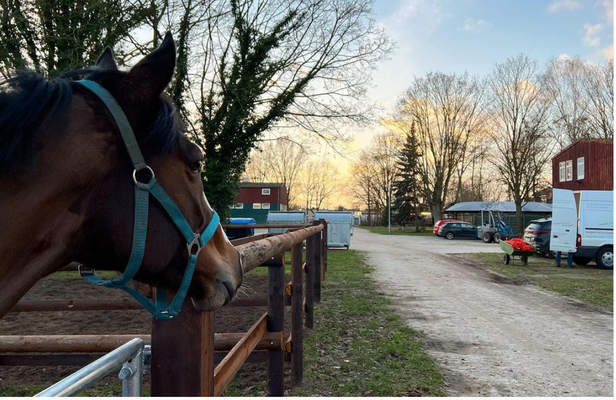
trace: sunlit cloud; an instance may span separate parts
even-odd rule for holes
[[[492,24],[486,20],[480,19],[476,21],[472,18],[468,18],[465,22],[463,28],[462,26],[462,30],[469,32],[480,32],[490,30],[492,26]]]
[[[611,45],[602,50],[603,56],[607,59],[613,59],[614,57],[614,46],[612,43]]]
[[[561,54],[557,57],[558,62],[559,61],[564,61],[571,60],[571,56],[565,53]]]
[[[583,5],[579,1],[571,0],[558,0],[551,2],[548,6],[548,11],[552,13],[556,13],[562,11],[571,11],[583,8]]]
[[[603,30],[604,26],[601,22],[597,24],[584,24],[583,29],[584,27],[584,34],[582,38],[583,44],[590,47],[596,47],[600,46],[601,42],[601,38],[599,37],[599,33]]]

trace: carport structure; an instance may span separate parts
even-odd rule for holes
[[[517,231],[516,210],[514,201],[488,202],[490,201],[476,201],[474,202],[466,202],[458,203],[446,209],[446,217],[465,221],[473,224],[477,226],[481,226],[488,222],[485,215],[485,211],[501,212],[505,223],[515,231]],[[547,218],[551,217],[552,211],[552,204],[536,202],[525,202],[522,206],[524,227],[528,226],[530,221],[542,218]]]

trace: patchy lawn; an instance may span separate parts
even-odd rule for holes
[[[392,226],[390,234],[387,227],[379,226],[375,226],[371,227],[367,226],[360,226],[356,228],[364,229],[374,233],[385,235],[397,235],[420,236],[435,236],[432,227],[425,227],[423,232],[415,232],[415,227],[404,227]]]
[[[503,265],[503,253],[478,253],[464,255],[468,258],[474,258],[479,261],[488,269],[522,283],[530,283],[555,292],[578,299],[597,306],[613,311],[613,271],[598,269],[595,265],[583,266],[574,265],[574,268],[566,268],[566,258],[561,261],[562,268],[555,267],[555,261],[546,257],[534,256],[529,258],[527,267],[519,264],[517,258],[514,265]]]
[[[304,345],[305,369],[305,378],[302,386],[291,391],[294,396],[322,395],[327,396],[442,396],[442,377],[432,361],[422,350],[423,344],[417,333],[404,325],[400,318],[388,307],[389,301],[378,291],[370,275],[372,269],[364,261],[363,253],[356,251],[329,251],[328,272],[323,286],[322,301],[315,311],[315,329],[309,332]]]

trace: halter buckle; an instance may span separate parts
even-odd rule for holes
[[[199,240],[200,236],[200,234],[195,234],[195,235],[193,239],[189,244],[188,242],[187,247],[189,256],[196,255],[198,255],[202,248],[201,244]],[[196,250],[195,248],[196,245]]]
[[[133,170],[133,179],[136,186],[147,189],[151,187],[153,183],[155,178],[155,174],[153,170],[147,165],[144,165],[140,167]],[[140,182],[137,177],[137,173],[143,170],[148,170],[150,174],[150,179],[146,182]]]

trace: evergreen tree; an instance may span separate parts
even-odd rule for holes
[[[421,191],[418,164],[422,155],[417,142],[414,123],[406,135],[404,143],[397,157],[398,174],[394,183],[394,187],[395,201],[393,206],[397,211],[395,218],[396,223],[403,226],[414,221],[416,232],[419,232],[419,195]]]

